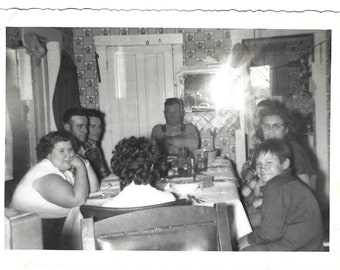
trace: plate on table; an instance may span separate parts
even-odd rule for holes
[[[181,177],[173,178],[167,181],[170,183],[172,191],[173,189],[176,193],[184,195],[194,193],[194,192],[202,187],[202,182],[200,181],[194,181],[194,179],[191,175],[191,177]]]
[[[118,181],[119,183],[119,177],[113,174],[110,175],[102,179],[102,182],[114,182]]]
[[[111,175],[107,177],[103,179],[102,179],[100,188],[101,190],[106,189],[113,189],[120,188],[120,184],[119,177],[114,175]]]
[[[216,182],[219,181],[231,181],[237,183],[237,179],[233,173],[232,171],[224,170],[218,170],[208,169],[207,171],[203,173],[204,175],[208,176],[213,177],[214,180],[212,180]]]
[[[96,192],[90,193],[88,198],[91,199],[104,199],[116,196],[119,192],[115,191],[111,192],[107,192],[100,191]]]
[[[196,183],[200,181],[194,181],[194,178],[191,176],[187,176],[189,177],[175,177],[171,179],[169,179],[169,183],[174,184],[187,184]]]

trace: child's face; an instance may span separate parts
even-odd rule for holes
[[[288,168],[289,164],[289,160],[288,162],[288,167],[287,165],[286,159],[282,164],[277,156],[277,155],[276,155],[269,152],[265,153],[260,153],[256,161],[256,173],[259,178],[260,179],[264,182],[268,182],[270,180],[274,177],[283,173],[283,170]]]

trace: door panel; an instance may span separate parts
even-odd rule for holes
[[[97,52],[100,54],[99,62],[102,74],[103,84],[100,84],[100,109],[106,113],[106,131],[102,143],[105,156],[108,161],[111,157],[112,151],[117,142],[124,137],[133,136],[143,136],[150,137],[152,128],[156,124],[164,122],[163,109],[163,105],[165,98],[175,96],[174,81],[175,72],[173,63],[174,59],[172,45],[153,45],[151,46],[107,46],[103,48],[97,48]],[[182,54],[175,56],[182,58]],[[106,62],[102,59],[106,56]]]

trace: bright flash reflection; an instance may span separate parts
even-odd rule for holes
[[[224,108],[239,110],[243,108],[244,97],[244,93],[249,83],[249,74],[247,73],[245,65],[240,66],[235,68],[230,65],[230,61],[229,61],[221,67],[216,73],[214,78],[209,85],[209,89],[210,95],[212,99],[217,110]]]
[[[264,65],[266,66],[252,67],[250,69],[250,77],[251,85],[253,88],[268,89],[270,88],[270,66],[268,65]]]

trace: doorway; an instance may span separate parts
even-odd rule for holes
[[[121,138],[132,136],[143,136],[150,137],[153,125],[164,122],[163,109],[164,100],[169,97],[179,96],[175,82],[176,75],[183,66],[182,46],[183,38],[181,34],[164,34],[162,35],[139,35],[135,36],[131,35],[127,37],[117,36],[96,37],[95,41],[97,53],[99,56],[99,65],[101,77],[101,83],[99,83],[99,98],[100,108],[106,115],[106,126],[102,144],[103,149],[106,160],[109,161],[115,146]]]

